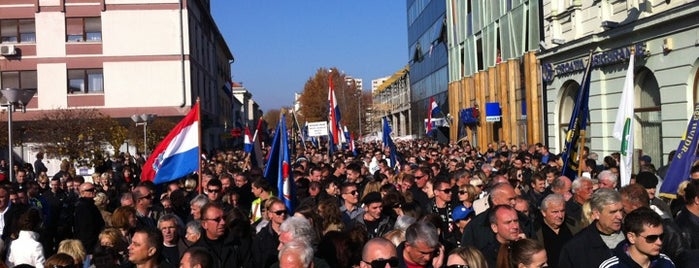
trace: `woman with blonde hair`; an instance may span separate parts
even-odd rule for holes
[[[381,184],[382,186],[381,181],[375,180],[374,181],[370,181],[366,184],[361,196],[359,200],[363,200],[366,195],[372,192],[380,192]]]
[[[57,253],[64,253],[71,256],[74,260],[74,264],[79,266],[78,267],[82,266],[83,262],[85,262],[87,254],[82,244],[79,240],[75,239],[68,239],[60,242],[58,248]]]
[[[107,195],[103,192],[99,192],[95,194],[94,201],[95,206],[97,207],[101,214],[105,224],[105,227],[111,227],[111,219],[112,213],[107,210],[107,207],[109,203],[109,199]]]
[[[473,205],[473,203],[478,196],[477,194],[476,187],[470,184],[464,184],[459,187],[458,194],[458,198],[462,205],[467,208],[471,208]]]
[[[449,253],[448,258],[446,264],[447,267],[458,267],[481,268],[488,268],[488,266],[484,256],[479,250],[472,246],[466,245],[461,247],[456,248]]]

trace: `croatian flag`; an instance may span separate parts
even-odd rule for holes
[[[246,126],[245,128],[244,139],[244,151],[247,153],[251,153],[253,149],[252,136],[250,132],[249,127]]]
[[[290,214],[293,215],[293,211],[296,201],[295,184],[290,167],[290,157],[288,143],[288,136],[285,121],[285,115],[282,115],[281,119],[277,127],[277,131],[274,138],[272,146],[270,150],[270,156],[265,170],[264,177],[271,182],[276,180],[279,198],[283,201]]]
[[[339,123],[341,118],[340,111],[335,95],[334,90],[332,79],[332,75],[328,75],[329,87],[329,92],[328,96],[329,106],[329,113],[328,117],[331,136],[334,145],[339,145],[341,141],[340,138],[340,133],[341,128]]]
[[[428,110],[428,117],[426,130],[426,134],[428,134],[429,135],[432,131],[432,120],[433,114],[441,112],[441,111],[437,103],[434,98],[435,97],[430,97],[430,102]]]
[[[175,127],[154,150],[144,165],[141,176],[142,181],[147,180],[159,184],[175,180],[193,173],[199,170],[199,103],[197,102],[186,116]]]
[[[437,114],[441,112],[441,110],[438,105],[434,98],[435,97],[430,97],[430,116],[434,116],[434,114]]]

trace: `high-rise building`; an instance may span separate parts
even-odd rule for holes
[[[161,117],[182,117],[198,98],[201,102],[202,130],[202,141],[207,150],[217,147],[232,116],[232,95],[230,83],[230,66],[234,58],[211,15],[208,0],[180,1],[184,6],[175,1],[114,1],[94,0],[38,1],[11,0],[0,2],[0,53],[1,88],[37,89],[37,93],[29,104],[26,114],[17,113],[16,120],[30,120],[45,111],[58,108],[78,109],[93,108],[113,118],[128,118],[134,114],[150,113]]]

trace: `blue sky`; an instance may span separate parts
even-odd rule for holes
[[[393,74],[408,63],[406,12],[406,0],[364,0],[342,1],[320,0],[281,1],[259,0],[213,0],[210,5],[213,16],[235,58],[232,68],[233,81],[242,82],[265,112],[270,109],[277,109],[283,106],[291,106],[294,92],[301,92],[306,81],[321,67],[335,67],[349,75],[363,79],[364,90],[370,90],[371,80]]]

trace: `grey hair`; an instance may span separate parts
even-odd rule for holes
[[[439,242],[438,238],[437,229],[434,225],[428,222],[422,221],[417,221],[408,227],[406,231],[405,237],[408,244],[413,245],[418,242],[424,242],[428,247],[435,248],[439,246]]]
[[[201,222],[197,220],[191,220],[193,221],[189,221],[186,225],[186,230],[190,230],[198,235],[201,235]]]
[[[316,242],[316,233],[311,223],[306,219],[302,217],[292,216],[294,217],[290,217],[283,222],[280,227],[280,232],[287,232],[292,235],[292,239],[297,240],[301,240],[308,243],[312,245]]]
[[[564,197],[562,195],[553,193],[555,194],[550,194],[543,199],[541,203],[541,211],[546,211],[550,204],[557,203],[561,203],[565,205],[566,202]]]
[[[621,197],[620,193],[614,190],[610,189],[603,188],[598,190],[592,194],[590,201],[590,206],[592,211],[602,212],[605,205],[607,205],[621,202]]]
[[[578,189],[580,189],[583,185],[584,182],[588,182],[592,183],[592,179],[591,179],[587,177],[580,177],[578,178],[572,182],[572,186],[571,187],[572,193],[576,193]]]
[[[616,185],[618,180],[616,174],[609,170],[604,170],[598,174],[598,178],[600,181],[605,179],[610,181],[611,182]]]
[[[405,232],[407,228],[411,225],[416,222],[416,219],[410,216],[404,215],[398,217],[394,225],[394,229],[400,230],[401,232]]]
[[[288,253],[297,255],[302,262],[304,267],[310,267],[314,257],[314,250],[312,246],[306,241],[294,238],[291,242],[285,243],[283,247],[279,250],[278,257],[281,262],[281,260],[283,255]]]
[[[165,214],[158,219],[157,223],[157,227],[160,228],[161,223],[168,221],[170,221],[174,222],[177,228],[179,229],[182,227],[180,223],[181,221],[178,217],[173,214]]]
[[[190,205],[196,206],[200,208],[201,208],[209,202],[209,200],[207,196],[203,194],[199,194],[190,201]]]
[[[556,177],[551,184],[551,188],[552,190],[555,189],[561,190],[565,188],[565,182],[566,180],[570,181],[570,178],[569,178],[565,176],[558,176],[560,177]]]

